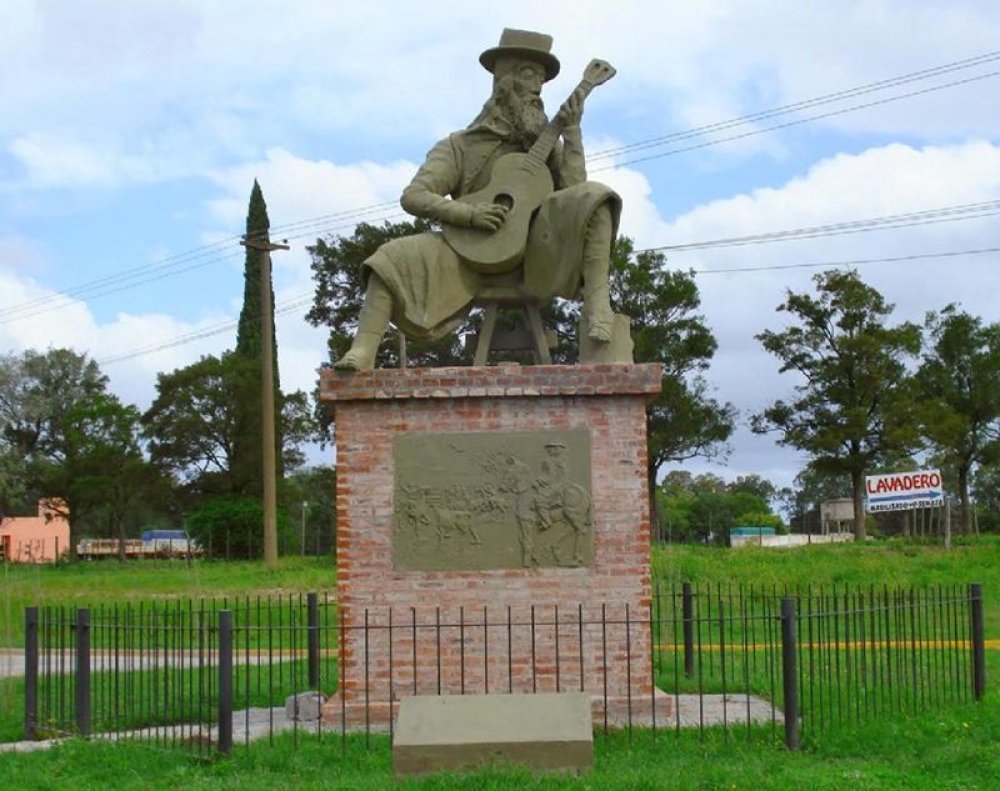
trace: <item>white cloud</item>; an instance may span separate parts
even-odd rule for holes
[[[21,275],[25,275],[43,270],[48,266],[48,261],[39,244],[31,238],[21,235],[14,235],[10,236],[0,236],[0,273],[7,272],[12,273],[16,272]]]
[[[207,317],[195,323],[186,323],[164,314],[132,315],[124,312],[106,323],[98,323],[85,303],[40,287],[29,280],[0,272],[0,322],[9,307],[29,303],[37,307],[19,314],[15,320],[0,323],[0,349],[16,352],[28,349],[70,348],[102,363],[102,370],[110,377],[112,390],[127,402],[146,408],[153,398],[156,373],[189,364],[203,354],[219,353],[229,336],[211,336],[184,346],[139,355],[117,362],[110,362],[113,358],[155,348],[179,337],[217,326],[225,317]]]
[[[85,186],[90,187],[107,187],[118,182],[121,168],[109,151],[96,149],[78,140],[59,140],[46,135],[34,135],[15,139],[10,143],[9,150],[25,171],[25,178],[12,185],[21,188],[25,186],[40,188]]]
[[[213,4],[151,0],[143,3],[15,4],[9,24],[20,36],[0,52],[0,95],[7,110],[0,119],[0,145],[13,151],[34,173],[28,185],[74,187],[175,177],[201,168],[258,156],[266,145],[293,148],[303,135],[362,135],[373,158],[385,141],[429,141],[470,121],[489,91],[489,76],[475,62],[480,49],[494,44],[505,24],[550,31],[565,68],[548,95],[552,105],[572,87],[588,57],[603,56],[617,65],[620,74],[600,100],[609,112],[597,116],[611,133],[634,140],[725,119],[990,51],[1000,15],[997,5],[967,1],[955,4],[895,0],[880,4],[756,3],[562,2],[516,2],[499,7],[445,2],[341,5],[335,14],[322,2]],[[992,102],[993,80],[817,123],[851,131],[904,132],[909,136],[995,134],[1000,128]],[[783,149],[773,134],[716,149],[723,156],[769,148],[778,156]],[[993,69],[986,66],[956,75],[964,78]]]
[[[779,376],[777,361],[762,350],[753,336],[765,329],[786,326],[788,315],[774,312],[787,290],[810,291],[812,275],[821,270],[809,268],[723,274],[710,274],[715,269],[793,266],[813,262],[843,262],[995,247],[994,217],[804,241],[682,252],[669,255],[671,265],[705,271],[697,277],[705,315],[720,344],[709,378],[718,388],[718,397],[736,404],[745,420],[777,398],[789,396],[796,380],[789,374]],[[994,200],[1000,192],[1000,147],[982,141],[963,145],[914,148],[895,144],[853,156],[839,155],[819,162],[806,174],[787,183],[703,205],[677,218],[667,233],[675,243],[726,238]],[[955,301],[974,314],[995,318],[995,295],[1000,289],[1000,273],[995,265],[995,254],[858,266],[861,277],[897,306],[892,321],[922,321],[925,313]],[[743,428],[735,437],[731,468],[732,475],[756,471],[784,457],[788,483],[800,461],[793,451],[774,448],[774,437],[753,437]]]
[[[162,237],[139,240],[130,249],[147,250],[229,239],[242,227],[253,178],[263,185],[276,238],[289,237],[293,250],[273,255],[279,305],[312,292],[306,245],[327,233],[350,233],[358,220],[401,216],[396,199],[433,140],[464,125],[477,113],[491,82],[475,59],[508,26],[552,32],[564,72],[545,91],[550,112],[573,86],[590,56],[607,58],[620,73],[588,103],[586,125],[590,152],[640,141],[992,51],[1000,6],[983,0],[886,0],[880,3],[699,2],[520,0],[500,6],[454,2],[341,4],[247,0],[238,4],[164,0],[128,4],[107,0],[81,4],[7,0],[0,40],[0,219],[0,307],[57,295],[56,284],[85,282],[112,234],[128,235],[169,206]],[[994,199],[1000,185],[995,78],[673,158],[592,172],[624,196],[623,230],[640,248],[751,234]],[[705,312],[721,346],[710,378],[747,414],[790,387],[752,335],[782,320],[774,311],[786,288],[809,289],[812,268],[771,271],[699,275]],[[104,359],[237,319],[237,288],[185,322],[176,318],[180,298],[164,280],[155,313],[100,314],[84,302],[68,299],[60,310],[0,326],[0,350],[73,343]],[[667,253],[672,266],[702,270],[841,261],[993,246],[988,219],[779,244]],[[920,320],[924,311],[954,300],[990,318],[999,277],[983,256],[865,266],[861,274],[898,306],[898,317]],[[156,375],[232,344],[230,332],[110,365],[107,370],[123,397],[148,403]],[[304,324],[301,310],[279,318],[283,386],[310,389],[325,352],[323,333]],[[732,472],[788,469],[800,461],[770,440],[739,434]],[[943,79],[970,77],[993,69],[986,64]],[[699,172],[711,177],[711,190],[689,181]],[[739,187],[726,182],[729,167],[741,169]],[[793,179],[788,162],[812,162]],[[241,266],[242,256],[234,250],[229,275]],[[921,80],[890,94],[931,86]]]
[[[254,178],[260,183],[273,227],[320,218],[320,225],[327,224],[330,228],[348,225],[351,229],[357,222],[352,216],[364,216],[359,210],[378,205],[377,215],[396,214],[401,210],[395,205],[403,188],[416,170],[416,165],[406,162],[383,164],[372,162],[342,165],[326,160],[315,161],[298,156],[280,148],[270,148],[261,160],[214,172],[210,178],[229,194],[209,203],[210,212],[217,219],[231,225],[238,224],[245,218],[247,203]]]

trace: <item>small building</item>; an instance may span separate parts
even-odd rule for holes
[[[855,515],[854,502],[852,498],[838,498],[821,502],[820,509],[821,535],[825,535],[852,532]]]
[[[37,516],[0,517],[0,561],[21,563],[51,563],[69,554],[69,524],[64,514],[64,505],[60,500],[50,499],[39,500]]]

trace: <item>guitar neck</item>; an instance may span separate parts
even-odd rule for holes
[[[543,166],[548,158],[563,129],[563,125],[559,121],[558,113],[547,125],[526,155],[526,166],[533,171]],[[582,89],[583,93],[581,101],[585,99],[595,87],[595,83],[585,79],[579,83],[571,94]]]

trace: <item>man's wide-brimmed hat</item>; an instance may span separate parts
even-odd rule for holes
[[[546,74],[546,81],[553,79],[560,71],[560,62],[551,52],[553,40],[551,36],[535,32],[507,28],[503,30],[498,46],[484,51],[480,57],[480,62],[489,72],[494,73],[495,65],[500,57],[520,57],[542,65]]]

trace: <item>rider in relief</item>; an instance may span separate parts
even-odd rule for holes
[[[480,62],[493,76],[493,91],[478,117],[467,127],[436,144],[401,197],[402,208],[413,215],[440,223],[445,233],[427,233],[390,241],[362,264],[366,293],[356,335],[349,351],[334,366],[343,370],[370,370],[390,319],[409,338],[437,339],[457,327],[471,309],[478,290],[498,276],[516,279],[522,293],[537,299],[581,297],[589,340],[604,345],[612,339],[614,317],[609,300],[609,260],[621,212],[621,199],[610,187],[587,180],[580,124],[588,91],[615,74],[611,67],[596,60],[551,121],[546,116],[540,94],[543,84],[558,75],[560,63],[551,52],[552,37],[533,32],[505,29],[498,46],[481,53]],[[519,196],[522,185],[526,192],[542,190],[533,206]],[[502,170],[510,184],[490,181]],[[543,173],[530,175],[533,159]],[[591,73],[597,63],[607,71]],[[462,245],[471,237],[471,251]],[[517,224],[523,214],[523,232]],[[514,246],[502,237],[514,237]]]

